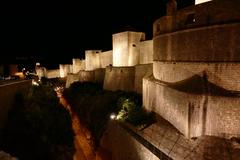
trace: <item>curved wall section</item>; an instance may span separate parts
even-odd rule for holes
[[[138,93],[142,93],[143,79],[145,76],[149,76],[152,75],[153,65],[151,64],[143,64],[135,66],[135,81],[134,83],[135,87],[135,91]]]
[[[220,61],[240,61],[240,23],[235,23],[236,24],[213,25],[215,26],[204,27],[179,31],[167,34],[160,35],[153,38],[154,53],[153,60],[166,61],[214,61],[212,62]]]
[[[204,102],[204,97],[201,95],[193,95],[188,93],[184,93],[176,90],[169,87],[165,84],[159,82],[152,77],[148,77],[143,79],[143,104],[146,109],[150,111],[154,111],[168,121],[187,137],[196,137],[202,135],[202,124],[201,120],[202,112],[199,112],[203,106]],[[197,108],[193,110],[193,114],[191,114],[195,116],[190,116],[190,108]],[[190,125],[192,127],[192,131],[191,129]]]
[[[189,89],[193,87],[190,82],[186,85],[178,83],[174,85],[166,83],[161,82],[153,78],[153,76],[151,76],[143,79],[143,103],[146,109],[155,112],[161,116],[172,124],[182,133],[188,138],[201,136],[202,135],[207,135],[225,137],[240,136],[240,130],[239,126],[240,120],[240,97],[238,94],[234,94],[226,96],[212,93],[207,94],[205,93],[204,84],[200,84],[194,83],[201,86],[197,89],[204,89],[200,91],[195,88]],[[209,86],[205,88],[213,89],[213,86],[209,84]],[[188,89],[184,90],[187,85]]]
[[[236,91],[240,91],[240,64],[238,63],[209,63],[187,62],[165,62],[155,61],[153,65],[153,73],[155,78],[161,81],[172,83],[183,81],[197,75],[201,76],[204,72],[205,73],[208,81],[214,84],[227,90]]]

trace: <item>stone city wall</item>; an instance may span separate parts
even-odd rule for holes
[[[48,78],[56,78],[60,77],[60,70],[58,69],[53,69],[51,70],[46,70],[46,72],[45,77]]]
[[[72,61],[73,68],[73,72],[74,74],[79,72],[81,70],[85,70],[85,60],[77,59],[78,58],[73,58]]]
[[[207,99],[209,104],[207,110],[206,124],[207,124],[206,130],[206,134],[208,135],[212,135],[229,138],[233,136],[238,137],[240,136],[240,126],[239,128],[240,120],[240,98],[238,97],[221,97],[211,96]]]
[[[209,81],[214,84],[227,90],[238,91],[240,91],[240,70],[239,72],[240,64],[238,63],[211,63],[189,62],[165,62],[155,61],[153,65],[153,74],[155,78],[161,81],[172,83],[174,83],[188,79],[196,75],[200,75],[204,72],[205,72],[208,80]]]
[[[112,50],[108,51],[102,52],[99,54],[100,62],[100,68],[106,68],[108,66],[113,64],[113,55]]]
[[[240,99],[238,93],[233,93],[218,87],[211,83],[204,81],[204,75],[200,76],[196,76],[188,80],[176,83],[165,83],[155,79],[153,76],[148,77],[143,79],[143,103],[147,110],[154,111],[168,121],[173,125],[182,133],[188,138],[193,137],[197,137],[203,135],[224,136],[228,136],[233,134],[240,135],[240,130],[238,126],[240,114]],[[226,127],[227,124],[230,127]]]
[[[20,80],[22,81],[10,82],[7,84],[0,85],[0,130],[3,128],[8,116],[8,113],[11,108],[14,104],[14,102],[16,94],[23,94],[27,93],[28,89],[29,89],[32,83],[32,81],[30,80]]]
[[[113,67],[109,66],[111,67],[107,67],[105,73],[104,84],[103,88],[107,90],[111,90],[114,91],[118,90],[129,91],[134,91],[135,72],[135,67]]]
[[[87,71],[91,71],[102,67],[100,67],[99,52],[100,54],[101,50],[88,50],[86,51],[85,52],[85,70]]]
[[[104,80],[104,89],[108,90],[117,91],[115,90],[130,91],[134,91],[138,93],[142,93],[142,81],[143,77],[147,76],[152,74],[152,64],[146,64],[142,65],[137,65],[133,67],[108,67],[106,68],[106,72]]]
[[[154,60],[165,61],[204,61],[209,62],[209,61],[213,62],[234,61],[240,61],[240,45],[238,45],[240,42],[240,23],[235,23],[231,24],[228,24],[209,26],[199,28],[191,29],[165,34],[160,35],[153,38],[154,51],[153,58]]]
[[[140,45],[139,44],[140,41],[145,40],[145,34],[142,32],[134,32],[126,31],[128,32],[123,32],[115,34],[113,34],[113,38],[112,42],[113,46],[113,66],[119,67],[122,66],[133,66],[139,64]]]
[[[65,77],[70,73],[72,73],[72,65],[70,64],[60,64],[59,67],[60,73],[60,77]]]
[[[104,83],[105,71],[105,69],[101,68],[99,69],[94,70],[94,82],[102,84]]]
[[[65,87],[68,88],[69,88],[72,83],[80,81],[80,77],[79,74],[68,74],[67,76],[66,83]]]
[[[105,69],[95,69],[97,70],[89,71],[80,71],[76,74],[68,74],[66,82],[66,86],[67,88],[73,83],[78,81],[81,82],[90,82],[103,84],[104,80],[105,73]]]
[[[146,64],[153,63],[153,40],[146,40],[148,41],[143,41],[139,42],[140,52],[139,51],[140,57],[139,55],[140,61],[139,59],[139,64]]]
[[[153,27],[153,32],[154,36],[165,33],[174,32],[174,31],[183,30],[191,28],[201,27],[218,24],[230,23],[235,22],[239,22],[240,20],[240,1],[238,0],[215,0],[210,2],[204,3],[194,6],[187,7],[180,10],[175,13],[175,14],[162,17],[154,22]]]
[[[152,74],[153,69],[153,65],[151,64],[143,64],[135,66],[135,71],[134,90],[138,93],[142,93],[143,79],[146,76],[148,76]]]

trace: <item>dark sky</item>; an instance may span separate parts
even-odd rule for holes
[[[80,0],[77,2],[73,1],[41,3],[41,1],[25,2],[13,3],[2,6],[3,10],[0,16],[0,22],[1,26],[0,33],[0,52],[2,56],[1,60],[2,62],[8,59],[13,60],[6,57],[17,57],[18,60],[25,59],[21,57],[30,57],[30,59],[40,59],[44,58],[57,63],[62,63],[71,60],[71,57],[82,57],[84,54],[84,50],[91,49],[95,49],[110,50],[112,47],[112,33],[119,32],[130,26],[140,31],[146,32],[148,40],[152,38],[152,22],[165,14],[166,0],[150,1],[123,1],[105,2],[100,0],[98,1],[86,1]],[[178,5],[179,8],[193,4],[194,0],[179,0]],[[54,59],[54,55],[58,55],[56,61]]]

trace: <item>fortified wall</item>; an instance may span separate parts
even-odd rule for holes
[[[72,73],[75,74],[82,70],[85,70],[85,60],[77,59],[78,58],[73,58],[72,61],[72,67],[73,69]]]
[[[32,81],[30,80],[20,80],[22,81],[9,82],[5,84],[0,84],[0,141],[1,139],[2,130],[5,124],[8,117],[8,113],[11,108],[14,104],[13,104],[16,97],[16,94],[22,94],[27,93],[27,92],[30,87],[32,83]]]
[[[219,159],[219,156],[224,159],[229,156],[233,159],[239,159],[239,151],[234,146],[236,142],[224,138],[240,137],[240,76],[239,72],[240,64],[240,22],[240,0],[215,0],[182,9],[177,12],[177,5],[175,0],[169,0],[167,7],[167,15],[155,21],[153,25],[153,40],[145,41],[145,34],[141,32],[134,32],[130,31],[113,34],[113,50],[105,52],[98,50],[89,50],[85,52],[86,60],[74,60],[71,72],[70,69],[62,69],[67,77],[67,88],[73,81],[81,81],[102,82],[105,90],[114,90],[135,91],[143,94],[143,103],[145,108],[150,111],[154,111],[162,119],[146,128],[139,130],[135,130],[128,127],[110,124],[103,138],[102,146],[111,149],[114,158],[119,159],[146,159],[146,157],[154,159],[206,159],[209,155],[210,159]],[[132,147],[128,150],[120,145]]]
[[[83,60],[73,59],[73,73],[71,73],[67,74],[67,78],[66,87],[69,87],[71,84],[72,83],[76,81],[85,82],[96,82],[102,84],[103,84],[104,79],[105,75],[105,70],[106,66],[108,66],[112,65],[112,51],[107,51],[103,52],[100,50],[89,50],[85,51],[85,60]]]
[[[146,109],[154,111],[170,122],[172,124],[187,137],[197,137],[203,135],[210,135],[226,137],[239,136],[240,132],[239,124],[240,122],[240,102],[239,93],[240,89],[239,82],[240,76],[239,72],[240,62],[240,46],[238,45],[240,42],[240,1],[236,0],[225,1],[223,0],[217,0],[189,7],[176,12],[174,5],[169,5],[167,16],[161,18],[155,21],[153,26],[154,30],[153,45],[153,75],[144,79],[143,90],[143,101]]]
[[[177,12],[177,5],[174,0],[170,0],[167,6],[167,15],[155,21],[153,25],[153,40],[145,41],[145,34],[141,32],[137,32],[129,31],[113,34],[112,38],[113,47],[112,51],[103,52],[100,50],[89,50],[85,52],[86,60],[73,60],[73,65],[60,65],[60,77],[65,77],[69,75],[67,79],[67,86],[76,81],[90,81],[103,83],[104,89],[116,91],[115,90],[135,91],[139,93],[143,93],[143,103],[147,110],[154,111],[167,120],[187,137],[197,137],[203,135],[207,135],[224,136],[229,137],[240,134],[240,129],[238,125],[240,121],[240,106],[239,95],[240,87],[239,82],[240,76],[238,68],[240,67],[240,35],[240,1],[236,0],[215,0],[182,9]]]
[[[67,80],[66,87],[69,87],[72,82],[78,81],[82,82],[86,81],[102,83],[104,88],[105,89],[114,91],[116,90],[135,91],[142,94],[142,80],[144,76],[152,74],[153,47],[153,41],[151,40],[144,41],[145,39],[145,34],[141,32],[135,32],[128,31],[124,32],[113,34],[113,51],[107,51],[103,52],[100,50],[89,50],[85,51],[85,60],[80,60],[74,59],[72,67],[74,72],[70,73],[67,69],[61,69],[65,67],[63,66],[59,69],[61,74],[61,71],[67,75]]]
[[[145,33],[141,32],[126,31],[126,32],[117,33],[112,35],[113,41],[113,66],[107,67],[104,80],[104,89],[115,91],[117,90],[134,91],[139,92],[137,93],[142,93],[142,79],[146,74],[152,73],[152,69],[153,41],[151,40],[145,41]]]

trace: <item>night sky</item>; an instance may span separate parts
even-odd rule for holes
[[[70,63],[72,57],[84,58],[84,50],[93,49],[111,50],[112,46],[112,34],[123,31],[130,28],[137,31],[141,31],[146,32],[147,39],[152,39],[152,25],[154,21],[165,14],[166,0],[158,0],[157,2],[147,1],[125,1],[104,2],[102,1],[79,1],[77,2],[69,1],[63,2],[59,1],[55,3],[41,3],[41,1],[28,2],[24,3],[22,1],[17,4],[6,4],[3,8],[0,18],[1,29],[0,32],[0,41],[1,63],[7,62],[11,63],[14,61],[41,61],[55,63]],[[178,4],[178,8],[194,4],[194,0],[179,0]],[[58,55],[56,59],[54,56]]]

